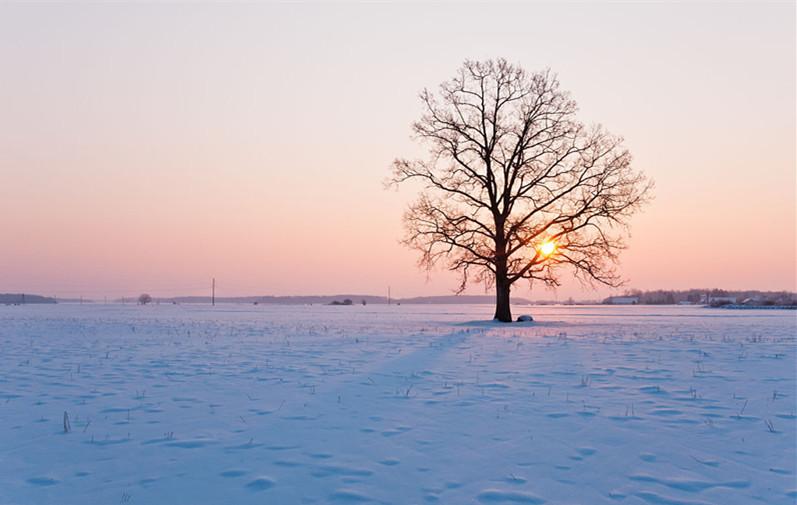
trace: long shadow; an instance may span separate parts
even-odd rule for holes
[[[524,328],[539,328],[556,327],[573,326],[576,324],[563,321],[541,321],[504,323],[493,320],[474,320],[476,321],[456,322],[449,323],[450,326],[459,327],[468,327],[494,329],[505,329],[510,330]]]

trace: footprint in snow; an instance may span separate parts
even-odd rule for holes
[[[267,477],[260,477],[253,480],[246,484],[247,488],[253,491],[263,491],[269,489],[273,487],[275,483],[271,478]]]
[[[43,476],[41,477],[34,477],[27,479],[28,483],[35,486],[50,486],[58,484],[61,481],[51,477]]]
[[[374,501],[368,496],[355,490],[347,489],[338,489],[329,496],[329,500],[332,502],[341,503],[364,503]]]

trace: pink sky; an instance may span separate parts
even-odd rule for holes
[[[0,291],[23,291],[66,296],[113,297],[147,291],[154,295],[205,294],[214,275],[221,295],[383,293],[390,284],[396,296],[444,294],[456,286],[450,273],[418,271],[414,253],[400,246],[402,212],[414,192],[382,189],[392,158],[422,154],[409,138],[410,124],[421,112],[416,93],[449,78],[463,59],[503,56],[532,70],[551,66],[579,103],[582,117],[624,136],[638,166],[656,180],[656,199],[635,221],[621,267],[632,288],[714,287],[795,290],[795,8],[793,3],[679,3],[533,3],[508,6],[392,4],[158,5],[0,5]],[[557,293],[517,285],[516,294],[537,298],[602,297],[568,281]]]

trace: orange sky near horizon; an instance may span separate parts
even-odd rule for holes
[[[419,91],[451,77],[464,59],[502,56],[533,71],[550,66],[580,105],[580,117],[624,136],[637,166],[656,181],[655,200],[633,220],[629,249],[623,253],[621,269],[630,287],[643,289],[709,287],[797,291],[797,209],[795,205],[795,7],[793,3],[611,3],[513,4],[510,10],[476,4],[169,4],[0,4],[0,291],[94,298],[129,296],[145,291],[157,296],[207,294],[211,276],[217,279],[219,295],[385,294],[388,284],[396,297],[447,294],[457,285],[453,275],[417,270],[415,253],[400,246],[402,212],[415,193],[409,188],[383,189],[392,159],[424,154],[410,138],[410,123],[420,115]],[[568,279],[557,292],[518,284],[512,293],[536,299],[597,299],[614,291],[591,291]]]

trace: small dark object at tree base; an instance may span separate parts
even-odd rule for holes
[[[534,320],[532,316],[530,315],[522,315],[517,318],[517,322],[533,322]]]

